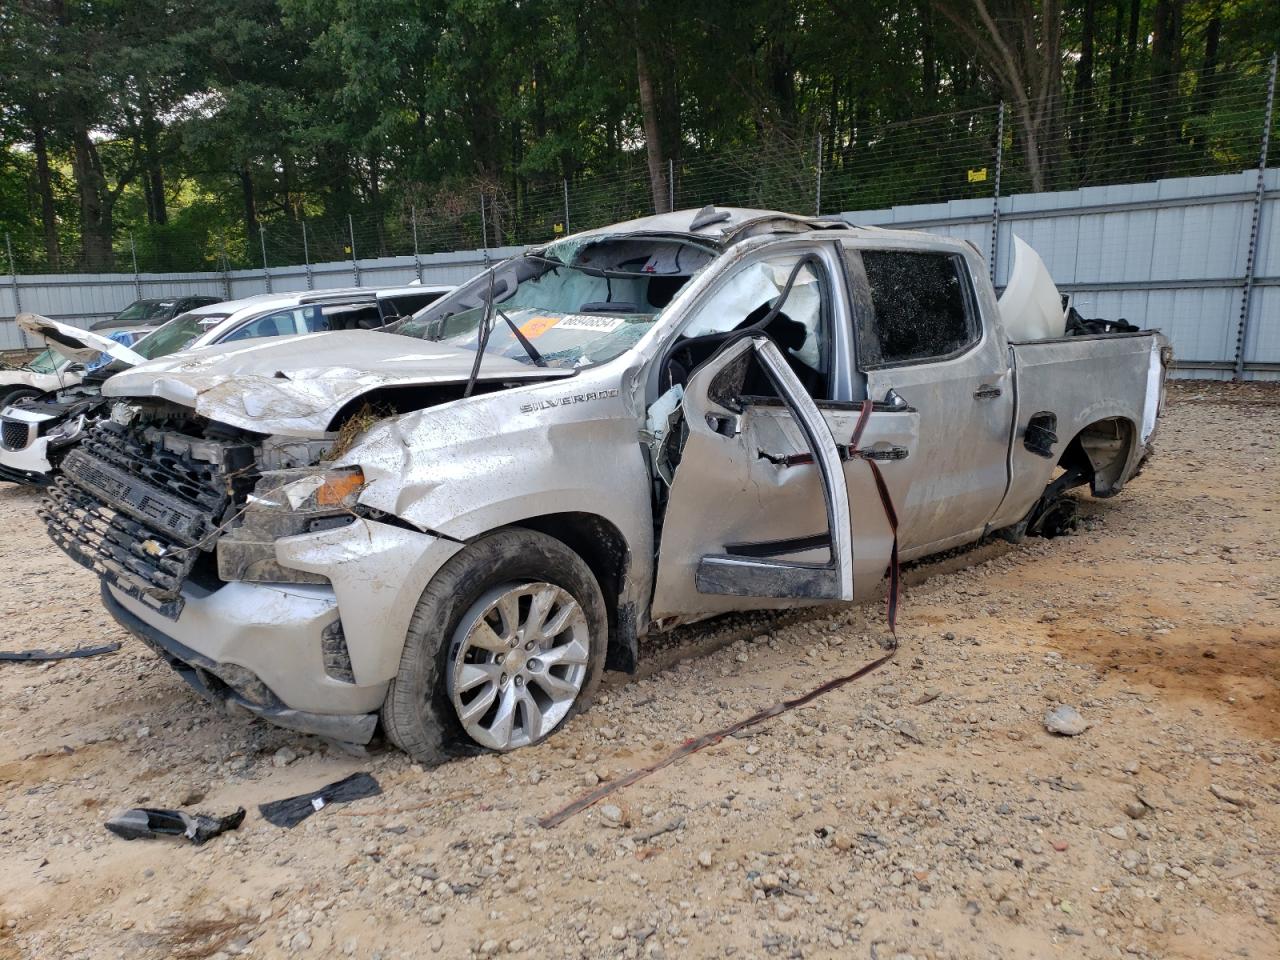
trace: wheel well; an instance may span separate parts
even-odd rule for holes
[[[538,531],[559,540],[579,555],[592,571],[600,585],[608,613],[609,637],[606,667],[632,672],[636,669],[637,627],[634,609],[620,607],[620,600],[630,561],[630,552],[625,538],[615,525],[598,515],[579,512],[565,512],[524,519],[513,525]]]
[[[1124,470],[1133,448],[1136,432],[1132,422],[1122,417],[1113,417],[1097,421],[1085,427],[1071,441],[1064,450],[1059,465],[1068,470],[1078,469],[1087,477],[1093,496],[1106,497],[1118,492]]]

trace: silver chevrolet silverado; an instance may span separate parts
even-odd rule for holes
[[[506,750],[537,742],[590,702],[605,667],[633,670],[645,635],[727,611],[856,600],[877,594],[897,557],[907,561],[1001,532],[1012,537],[1068,524],[1062,492],[1086,484],[1098,498],[1116,494],[1148,455],[1171,354],[1158,332],[1064,336],[1057,293],[1035,254],[1023,256],[999,305],[981,255],[964,241],[754,210],[707,208],[651,217],[567,237],[497,265],[386,333],[333,332],[259,343],[220,345],[144,364],[106,381],[113,412],[70,454],[41,511],[55,542],[101,577],[103,600],[113,615],[210,699],[299,731],[365,744],[378,728],[413,757],[433,763],[461,746]],[[1008,330],[1039,330],[1036,341],[1012,342]]]

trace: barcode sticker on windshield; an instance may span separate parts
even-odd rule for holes
[[[562,319],[557,326],[560,330],[575,330],[605,333],[612,332],[618,329],[626,323],[625,318],[605,316],[578,314],[571,314]]]

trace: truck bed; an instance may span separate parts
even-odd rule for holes
[[[1100,473],[1094,485],[1094,495],[1109,496],[1118,492],[1137,469],[1148,452],[1162,396],[1167,339],[1155,330],[1065,337],[1009,344],[1015,384],[1015,412],[1009,452],[1009,490],[991,525],[993,529],[1017,522],[1049,483],[1066,448],[1086,430],[1103,423],[1116,430],[1116,448],[1123,461]],[[1029,450],[1025,442],[1028,425],[1032,418],[1045,413],[1054,415],[1057,440],[1048,459]]]

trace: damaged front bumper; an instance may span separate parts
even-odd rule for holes
[[[413,609],[428,580],[462,544],[375,521],[359,518],[346,526],[282,539],[274,544],[279,567],[321,575],[327,583],[274,583],[230,582],[208,591],[191,582],[183,584],[180,609],[175,619],[104,580],[103,601],[118,621],[164,658],[204,697],[234,710],[243,710],[282,727],[354,743],[369,742],[390,680],[396,674]]]
[[[201,596],[189,595],[177,623],[167,623],[137,601],[103,581],[103,603],[116,620],[161,657],[203,698],[232,712],[243,711],[285,728],[347,742],[368,743],[377,725],[376,711],[385,695],[386,683],[362,690],[325,676],[320,660],[324,629],[336,621],[336,604],[331,591],[315,586],[284,587],[238,584]],[[257,659],[277,686],[287,689],[332,685],[324,714],[292,707],[260,673],[235,660]],[[270,665],[282,655],[298,657],[298,669],[287,676],[271,676]],[[260,643],[272,648],[268,658],[245,657],[246,648]],[[284,618],[282,622],[267,622],[258,614],[266,607]],[[201,651],[180,641],[175,634],[200,645]]]
[[[445,537],[426,534],[390,518],[360,517],[343,493],[358,490],[359,470],[320,471],[321,479],[334,474],[345,484],[335,490],[302,482],[315,496],[300,496],[290,470],[262,473],[262,484],[288,479],[269,499],[255,495],[262,449],[252,438],[226,434],[209,437],[112,421],[100,423],[63,461],[63,473],[39,508],[52,538],[70,557],[102,577],[105,605],[119,621],[164,658],[205,697],[288,728],[351,742],[368,742],[391,679],[397,674],[412,612],[430,577],[463,545]],[[337,498],[333,504],[311,502],[327,489]]]

